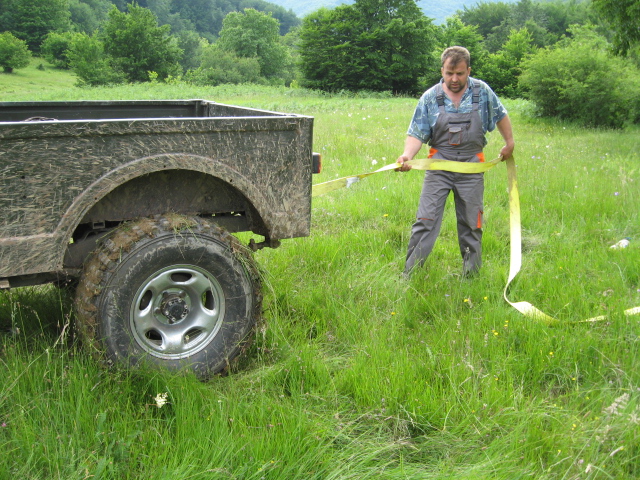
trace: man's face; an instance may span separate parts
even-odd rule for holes
[[[451,58],[448,58],[441,69],[442,76],[446,85],[451,92],[458,93],[466,88],[467,80],[471,70],[467,65],[465,61],[460,61],[456,64],[452,64]]]

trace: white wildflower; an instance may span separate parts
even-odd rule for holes
[[[156,403],[157,408],[162,408],[167,402],[168,404],[167,396],[168,398],[168,393],[158,393],[154,399]]]
[[[618,415],[620,410],[624,410],[629,400],[629,394],[625,393],[619,397],[615,399],[615,400],[610,406],[605,408],[604,412],[610,415]]]

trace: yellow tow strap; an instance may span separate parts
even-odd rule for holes
[[[525,316],[551,324],[559,321],[555,318],[545,313],[526,301],[511,302],[506,295],[511,283],[520,270],[522,264],[521,241],[521,225],[520,206],[515,162],[512,156],[506,161],[507,167],[510,215],[510,267],[508,279],[503,292],[503,296],[506,302]],[[417,170],[441,170],[459,173],[484,173],[503,161],[502,157],[498,157],[488,162],[477,163],[452,161],[436,159],[415,159],[407,163]],[[384,171],[395,170],[401,165],[397,163],[392,163],[372,172],[337,179],[314,185],[312,189],[312,197],[319,196],[338,189],[349,187],[354,183],[364,178]],[[640,314],[640,306],[623,311],[626,316],[636,315]],[[597,316],[580,322],[593,322],[605,320],[607,316]]]

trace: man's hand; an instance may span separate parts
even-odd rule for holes
[[[415,157],[414,156],[420,151],[422,145],[422,141],[412,136],[407,136],[405,142],[405,146],[402,155],[400,155],[396,161],[400,166],[394,170],[404,172],[411,170],[412,166],[406,163]]]
[[[409,158],[405,155],[401,155],[397,160],[396,162],[401,165],[399,167],[394,170],[404,172],[409,171],[412,167],[408,164]]]
[[[502,148],[500,152],[500,155],[504,161],[510,158],[513,154],[514,148],[515,146],[513,142],[511,142],[502,147]]]

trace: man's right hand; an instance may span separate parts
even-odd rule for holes
[[[399,167],[394,170],[404,172],[411,170],[412,166],[406,162],[410,160],[408,156],[404,155],[401,155],[397,160],[396,162],[401,165]]]

